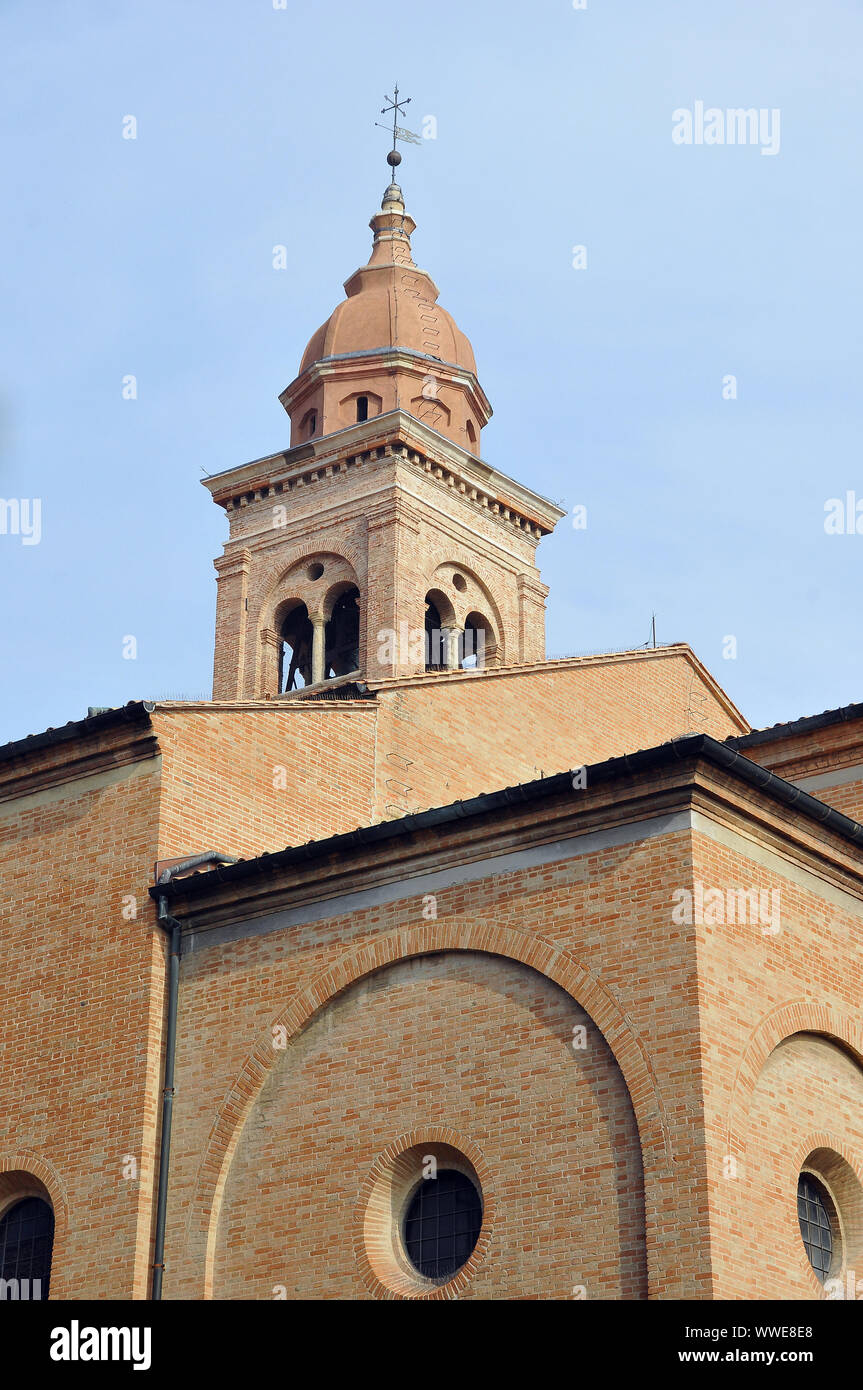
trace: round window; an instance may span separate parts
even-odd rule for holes
[[[465,1173],[452,1169],[442,1169],[435,1176],[423,1177],[412,1195],[404,1217],[403,1234],[405,1249],[412,1264],[426,1278],[447,1279],[464,1266],[475,1248],[482,1224],[482,1202],[477,1188]]]
[[[834,1204],[826,1189],[811,1173],[803,1172],[799,1176],[797,1194],[798,1218],[804,1247],[811,1266],[821,1283],[825,1282],[839,1252],[839,1222]]]
[[[370,1286],[377,1295],[424,1299],[447,1296],[443,1291],[455,1279],[464,1285],[483,1258],[489,1242],[495,1201],[485,1190],[490,1180],[487,1174],[481,1179],[468,1152],[473,1146],[466,1142],[464,1149],[434,1138],[422,1139],[414,1132],[390,1146],[375,1163],[361,1197],[360,1261],[367,1274]]]
[[[457,572],[452,575],[452,581],[455,588],[460,592],[464,592],[467,587],[467,582],[463,575]]]
[[[306,572],[309,580],[314,581],[320,578],[324,572],[324,566],[319,562],[313,562],[308,567]]]

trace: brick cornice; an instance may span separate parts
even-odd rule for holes
[[[286,852],[284,864],[274,855],[266,856],[266,873],[254,872],[254,861],[236,872],[215,870],[175,889],[182,899],[175,910],[197,931],[272,914],[393,883],[405,885],[405,896],[410,896],[409,881],[424,874],[493,859],[509,853],[693,810],[737,831],[863,902],[863,859],[858,848],[809,816],[800,815],[770,794],[699,756],[642,771],[628,770],[634,760],[623,757],[596,768],[600,780],[591,784],[591,768],[587,769],[587,787],[576,794],[570,791],[525,803],[516,789],[495,795],[506,803],[474,818],[448,814],[451,808],[404,817],[401,834],[394,833],[378,843],[372,826],[367,844],[361,831]],[[569,781],[569,773],[545,780],[545,786]],[[605,780],[601,769],[620,766],[620,773]],[[433,818],[427,827],[421,815]]]
[[[250,549],[246,545],[239,549],[231,547],[231,542],[228,542],[225,553],[213,562],[220,579],[241,575],[249,572],[252,557]]]
[[[552,530],[564,513],[561,508],[488,465],[429,428],[401,408],[338,433],[202,480],[216,502],[229,511],[288,494],[298,487],[316,486],[371,461],[394,456],[422,470],[432,479],[447,488],[454,488],[469,505],[486,513],[502,525],[531,536],[536,541]]]
[[[157,736],[149,718],[152,707],[134,703],[58,729],[50,730],[6,747],[0,760],[0,803],[31,795],[64,783],[98,775],[156,757],[160,751]]]
[[[87,745],[65,746],[62,753],[48,763],[35,768],[19,765],[14,769],[4,769],[4,775],[0,780],[0,804],[39,792],[55,786],[99,775],[125,766],[155,758],[161,752],[154,731],[137,737],[127,744],[113,748],[90,749]]]

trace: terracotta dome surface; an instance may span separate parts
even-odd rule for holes
[[[476,365],[471,345],[448,312],[436,303],[439,291],[430,276],[413,263],[409,238],[416,225],[406,212],[400,188],[392,183],[384,195],[380,211],[369,222],[375,234],[371,260],[345,282],[347,298],[338,304],[324,324],[313,335],[302,358],[300,374],[317,361],[334,356],[379,351],[395,347],[416,351],[476,374]]]

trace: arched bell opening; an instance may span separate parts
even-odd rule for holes
[[[357,671],[360,665],[359,646],[360,627],[359,590],[355,585],[343,588],[332,605],[331,613],[325,628],[324,679],[330,679]]]
[[[439,671],[449,669],[454,665],[451,634],[455,625],[455,613],[446,595],[439,590],[432,590],[427,593],[425,600],[425,671]]]
[[[459,636],[459,668],[464,669],[474,669],[481,670],[495,663],[497,649],[493,629],[489,621],[480,613],[473,611],[466,616],[463,632]]]
[[[279,675],[279,694],[302,688],[312,682],[313,629],[306,604],[301,602],[291,608],[283,619],[280,628]]]

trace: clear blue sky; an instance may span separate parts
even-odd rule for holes
[[[482,439],[487,461],[566,505],[587,505],[587,530],[563,523],[538,551],[549,599],[549,655],[634,646],[646,642],[654,609],[659,641],[687,640],[755,725],[788,719],[863,698],[863,636],[859,610],[863,535],[825,535],[825,501],[863,487],[861,456],[861,9],[855,0],[731,0],[719,7],[672,0],[648,3],[488,0],[411,5],[332,0],[158,0],[5,1],[0,18],[3,165],[0,497],[42,499],[42,541],[0,534],[3,684],[0,741],[136,698],[210,695],[216,557],[228,528],[198,479],[288,445],[289,427],[276,395],[293,378],[305,342],[342,295],[341,283],[369,254],[368,221],[386,185],[386,136],[373,125],[394,78],[412,99],[409,125],[434,114],[439,138],[406,149],[400,179],[417,226],[414,253],[472,343],[495,414]],[[780,109],[781,149],[672,143],[672,111],[694,105]],[[273,245],[288,246],[291,269],[272,269]],[[138,400],[121,399],[124,375],[137,376]],[[738,399],[722,400],[724,375],[737,376]],[[137,140],[122,139],[123,116],[137,117]],[[587,246],[587,270],[572,269],[575,244]],[[123,659],[124,636],[137,637],[138,659]],[[722,658],[725,636],[737,637],[737,660]]]

